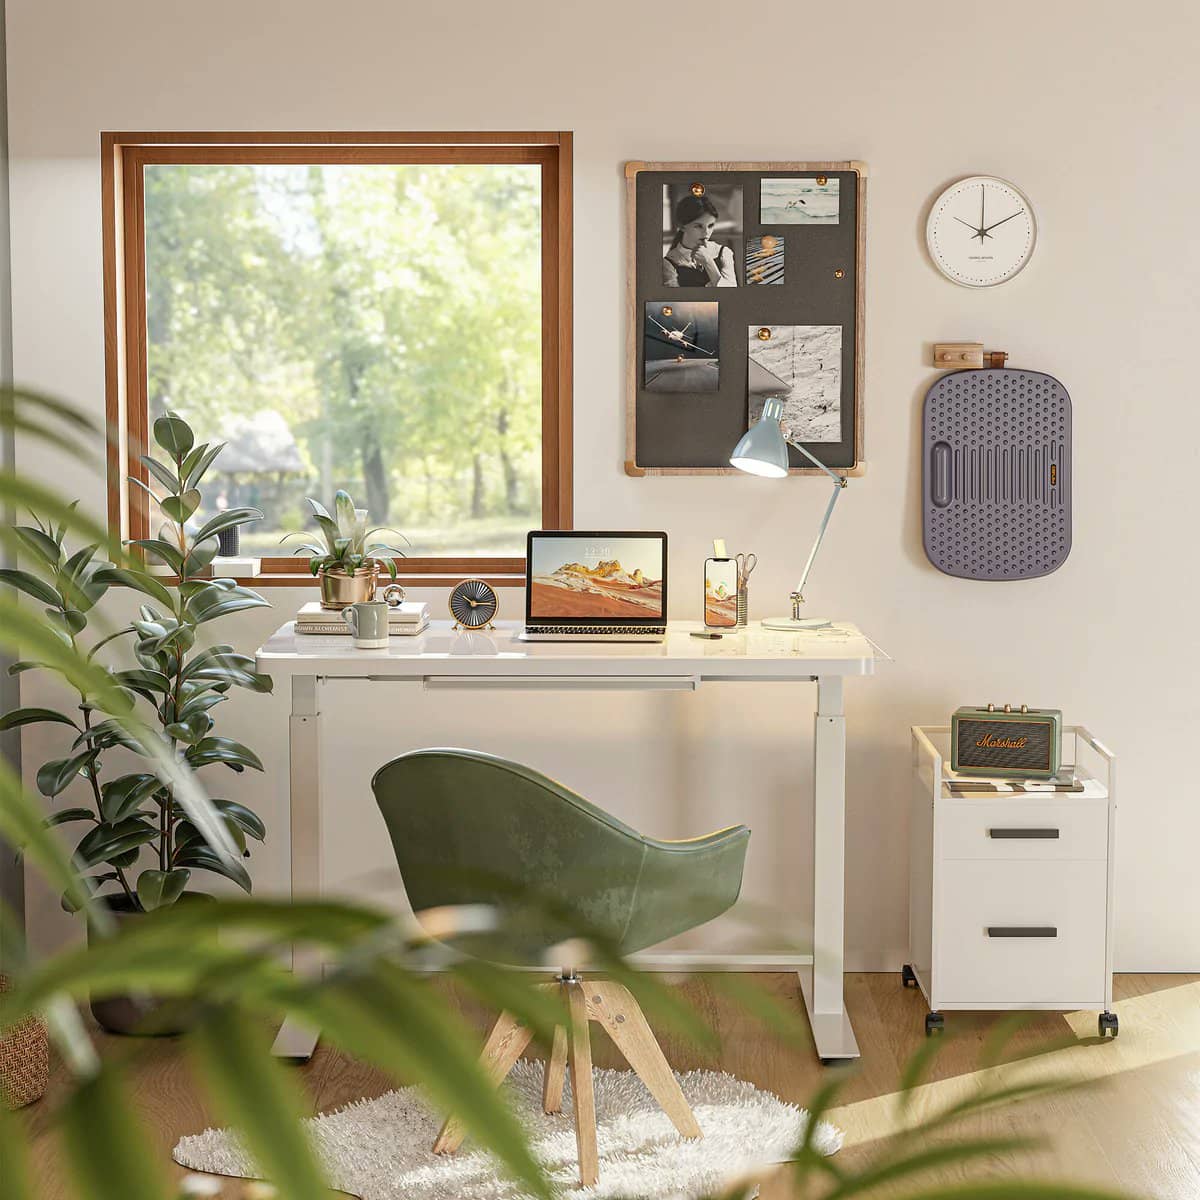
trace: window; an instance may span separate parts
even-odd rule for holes
[[[570,135],[108,135],[103,137],[107,383],[110,426],[118,435],[110,451],[110,521],[128,538],[149,534],[142,490],[125,486],[126,475],[146,479],[140,459],[152,419],[168,408],[185,415],[201,439],[228,444],[206,479],[204,518],[217,508],[247,504],[262,508],[266,519],[242,533],[242,552],[263,558],[263,573],[279,582],[308,582],[302,559],[291,558],[283,534],[311,525],[305,496],[328,502],[343,487],[381,524],[401,530],[412,547],[400,573],[428,581],[476,572],[503,584],[522,574],[526,529],[571,527],[570,258]]]

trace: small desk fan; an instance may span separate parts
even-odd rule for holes
[[[980,580],[1020,580],[1047,575],[1063,564],[1071,550],[1071,400],[1064,386],[1050,375],[1020,368],[954,370],[938,379],[925,395],[923,423],[923,532],[925,552],[933,565],[949,575]]]

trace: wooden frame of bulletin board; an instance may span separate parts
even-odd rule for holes
[[[854,161],[790,162],[633,162],[626,163],[628,333],[625,472],[630,476],[736,474],[727,457],[767,394],[785,396],[786,421],[806,447],[840,475],[863,475],[864,316],[866,164]],[[718,213],[711,239],[722,284],[703,286],[704,272],[663,266],[680,200],[707,196]],[[794,449],[790,449],[790,474],[821,474]]]

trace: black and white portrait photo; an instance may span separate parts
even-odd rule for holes
[[[670,287],[736,287],[743,260],[743,203],[741,186],[726,184],[709,184],[699,181],[688,184],[664,184],[663,189],[663,285]]]

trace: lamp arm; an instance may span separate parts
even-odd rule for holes
[[[788,444],[796,449],[833,480],[833,489],[822,520],[809,554],[800,581],[793,594],[793,599],[802,601],[804,589],[820,548],[832,514],[842,491],[847,485],[846,478],[837,474],[822,463],[802,445],[789,438],[785,438]],[[794,603],[794,609],[799,607]]]

